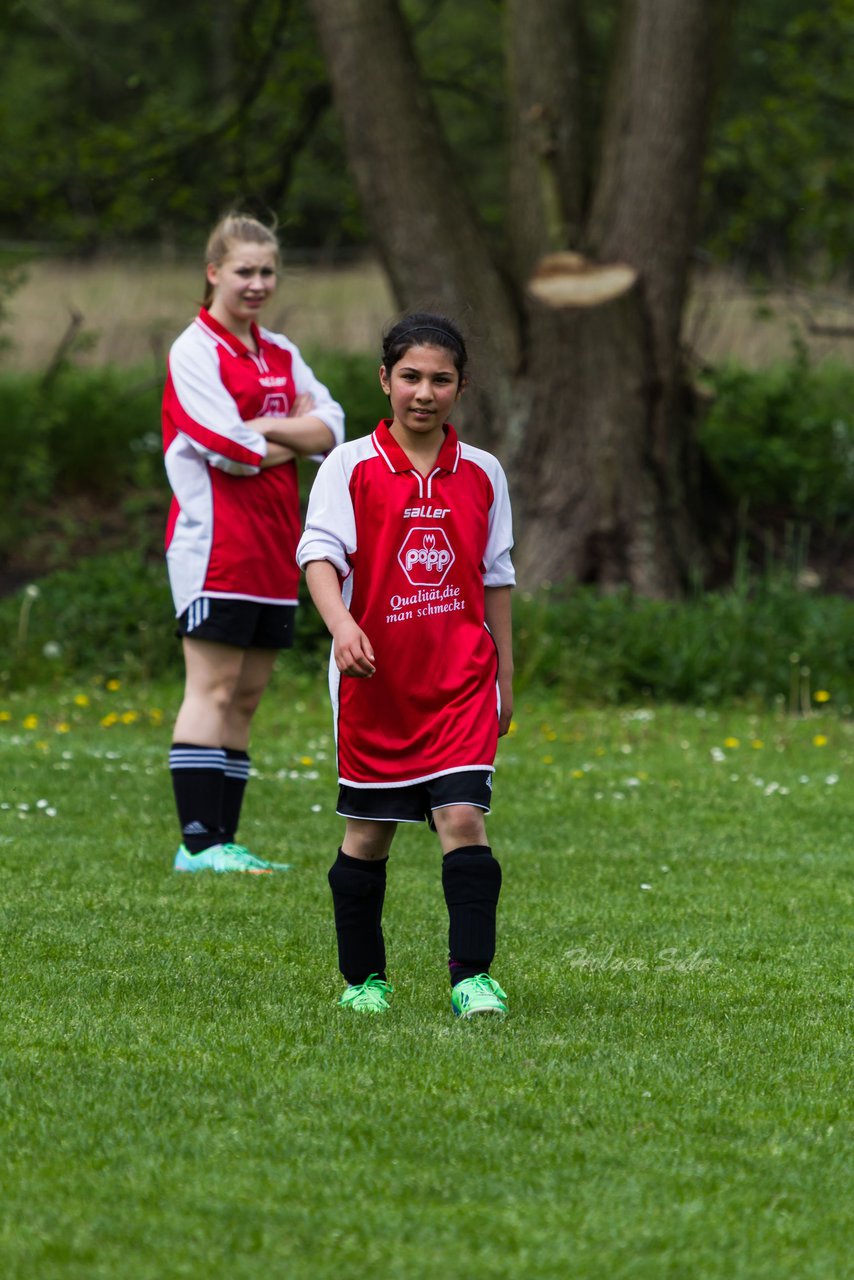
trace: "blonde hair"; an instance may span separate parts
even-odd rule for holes
[[[269,228],[252,216],[233,211],[222,217],[211,232],[207,242],[205,261],[206,265],[221,266],[228,254],[235,244],[244,243],[258,244],[271,247],[275,254],[277,265],[279,260],[279,245],[274,226]],[[203,304],[207,308],[213,299],[214,287],[206,277]]]

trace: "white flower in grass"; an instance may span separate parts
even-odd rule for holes
[[[640,889],[644,891],[648,891],[652,889],[652,885],[645,882],[640,884]]]
[[[802,784],[809,784],[811,778],[807,775],[800,775],[798,781]]]
[[[825,781],[827,786],[832,786],[837,784],[839,780],[839,776],[836,774],[831,774],[826,777]]]
[[[725,753],[719,747],[712,747],[710,753],[712,760],[716,763],[723,763],[726,759]]]
[[[627,787],[634,788],[640,787],[641,784],[639,779],[635,777],[631,777],[627,779],[625,784]]]
[[[45,799],[39,799],[36,803],[36,808],[41,809],[45,809],[49,807],[49,802]]]
[[[18,810],[24,813],[29,812],[31,806],[27,803],[23,802],[17,805]]]
[[[44,644],[42,651],[44,657],[50,660],[58,659],[62,653],[62,647],[57,641],[49,641]]]
[[[315,804],[311,806],[311,812],[316,813],[322,812],[322,806],[319,804]]]

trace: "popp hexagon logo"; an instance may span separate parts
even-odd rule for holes
[[[438,586],[443,582],[455,559],[455,555],[443,528],[412,528],[408,532],[398,554],[398,560],[412,586]]]

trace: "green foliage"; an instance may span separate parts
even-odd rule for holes
[[[318,202],[325,236],[347,182],[339,154],[314,184],[315,204],[301,200],[289,211],[282,208],[295,152],[305,149],[329,96],[306,5],[288,0],[260,0],[252,6],[184,4],[64,0],[55,6],[15,3],[0,23],[0,145],[7,159],[0,176],[0,230],[27,239],[47,238],[88,247],[128,236],[167,240],[196,239],[225,208],[247,202],[260,212],[281,211],[285,238],[292,243],[316,243]]]
[[[790,362],[755,373],[731,364],[709,373],[708,382],[714,398],[702,428],[701,442],[724,485],[733,497],[756,512],[776,512],[825,533],[850,532],[854,518],[854,367],[828,363],[812,369],[803,350],[797,348]]]
[[[650,601],[622,592],[604,597],[591,588],[563,589],[532,596],[519,593],[514,602],[517,684],[521,691],[533,687],[556,688],[573,704],[660,702],[700,703],[748,700],[767,707],[782,702],[795,713],[809,709],[814,691],[831,689],[836,707],[854,704],[850,651],[854,603],[838,597],[811,595],[781,577],[770,577],[750,590],[746,585],[682,602]],[[129,551],[88,559],[75,568],[48,575],[36,585],[0,601],[0,651],[6,655],[0,680],[7,688],[50,681],[63,674],[148,675],[181,667],[164,562]],[[328,656],[329,638],[303,587],[293,663],[320,676]]]
[[[113,677],[120,673],[145,676],[180,668],[180,649],[174,634],[174,617],[164,561],[146,561],[138,552],[128,550],[110,555],[89,557],[73,568],[56,572],[0,601],[0,651],[4,656],[0,687],[19,687],[24,684],[50,682],[69,673],[92,674]]]
[[[113,369],[83,370],[64,363],[53,376],[9,373],[0,378],[0,447],[5,457],[18,462],[0,469],[0,558],[29,531],[29,527],[58,502],[74,494],[85,494],[103,503],[119,504],[144,490],[161,490],[165,504],[166,492],[160,437],[160,384],[140,374]]]
[[[730,591],[706,594],[681,602],[647,600],[622,591],[605,597],[590,588],[557,589],[534,596],[522,595],[514,602],[517,682],[521,689],[534,685],[559,688],[571,703],[679,702],[696,704],[748,700],[767,706],[781,702],[795,712],[809,710],[813,691],[832,691],[837,706],[854,704],[854,673],[851,666],[851,637],[854,626],[854,602],[838,597],[813,595],[781,577],[770,576],[751,590],[745,585]]]
[[[850,144],[854,115],[854,88],[850,72],[854,50],[854,6],[850,0],[829,0],[820,6],[801,0],[755,0],[740,7],[722,105],[707,158],[706,240],[714,252],[764,272],[809,270],[824,275],[849,270],[854,243],[854,163]]]
[[[345,159],[340,126],[331,107],[326,76],[306,0],[260,0],[252,6],[131,0],[64,0],[48,6],[17,1],[0,15],[0,233],[24,240],[44,240],[89,247],[128,238],[196,244],[217,215],[237,202],[278,217],[285,245],[329,250],[366,242],[367,230]],[[829,0],[819,8],[805,0],[752,0],[740,6],[709,152],[703,240],[713,251],[758,269],[847,270],[854,240],[851,77],[854,16],[851,0]],[[402,0],[416,52],[459,172],[495,241],[500,243],[506,209],[506,50],[503,0],[470,0],[465,4]],[[607,82],[616,0],[578,6],[585,31],[585,136],[597,137]]]

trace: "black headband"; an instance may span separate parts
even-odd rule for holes
[[[447,329],[437,325],[427,323],[423,324],[416,324],[405,330],[393,339],[393,345],[396,345],[405,338],[414,334],[426,331],[433,332],[441,335],[447,339],[456,348],[463,352],[464,348],[462,340]]]

